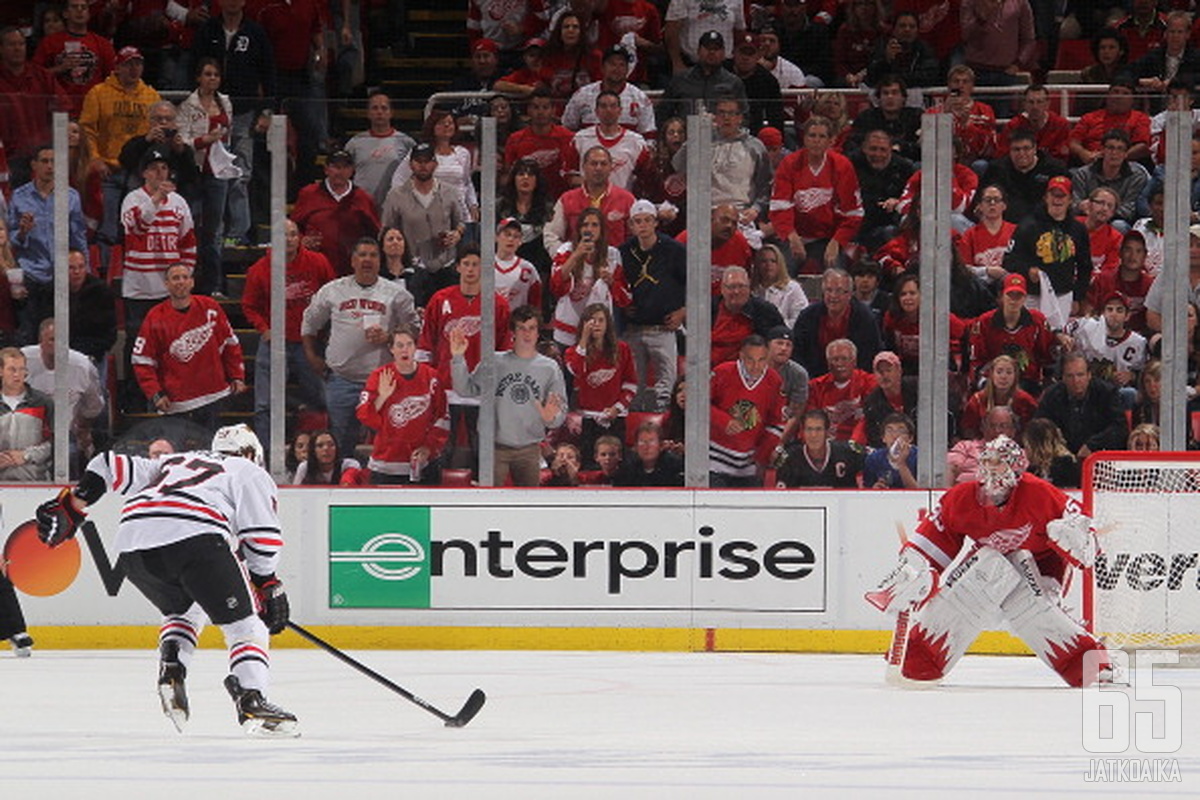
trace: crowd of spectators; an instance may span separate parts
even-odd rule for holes
[[[970,473],[970,455],[999,430],[1025,439],[1033,470],[1069,486],[1090,451],[1125,446],[1130,431],[1192,401],[1161,396],[1159,362],[1163,308],[1163,212],[1165,108],[1189,110],[1200,69],[1200,24],[1151,2],[1071,4],[1060,28],[1028,0],[785,0],[769,5],[724,0],[470,1],[467,23],[471,67],[452,88],[487,93],[434,108],[419,131],[397,131],[389,94],[366,90],[366,130],[332,141],[319,62],[328,55],[326,32],[362,39],[320,0],[223,0],[216,11],[201,3],[127,4],[66,0],[56,24],[0,28],[0,138],[8,172],[0,230],[0,332],[46,372],[44,320],[53,312],[54,160],[47,108],[69,111],[77,125],[69,192],[73,369],[106,385],[118,318],[125,334],[116,411],[182,415],[211,429],[231,398],[247,389],[243,351],[226,315],[224,248],[252,243],[266,215],[252,200],[271,114],[284,109],[294,129],[286,229],[287,361],[292,405],[313,411],[328,430],[296,432],[287,452],[301,482],[436,483],[444,470],[478,470],[479,393],[496,381],[496,482],[677,486],[683,434],[679,352],[687,344],[686,185],[711,179],[712,384],[708,448],[713,486],[915,486],[915,376],[919,370],[921,123],[925,114],[950,114],[954,133],[950,408],[952,481]],[[255,430],[269,440],[270,254],[250,268],[240,306],[258,336],[253,373]],[[1040,79],[1062,42],[1088,36],[1094,60],[1078,78],[1106,88],[1060,115]],[[500,121],[497,252],[480,254],[480,160],[470,128],[490,114]],[[713,121],[712,169],[690,176],[684,116],[701,111]],[[497,362],[481,359],[481,274],[495,269]],[[1200,274],[1200,224],[1191,227],[1188,384],[1200,374],[1194,343]],[[12,354],[5,357],[4,394],[41,409],[37,386],[23,386]],[[72,431],[88,431],[98,412],[90,402],[72,410]],[[1200,133],[1190,162],[1200,188]],[[1200,190],[1192,192],[1192,223],[1200,223]]]

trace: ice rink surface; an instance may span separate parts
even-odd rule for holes
[[[879,656],[699,653],[433,652],[361,651],[352,655],[452,715],[476,686],[488,692],[488,703],[465,729],[447,729],[434,717],[318,650],[274,651],[272,700],[298,715],[304,735],[294,740],[248,739],[237,728],[232,705],[221,685],[226,662],[223,651],[201,650],[188,678],[192,719],[182,735],[161,715],[155,690],[156,653],[128,651],[36,651],[30,660],[0,653],[0,798],[283,800],[310,798],[621,798],[870,798],[989,797],[1200,797],[1200,669],[1157,670],[1157,681],[1180,687],[1184,714],[1182,748],[1172,754],[1123,753],[1124,758],[1176,758],[1182,783],[1097,783],[1084,781],[1092,755],[1083,749],[1083,700],[1031,657],[966,657],[940,689],[908,690],[886,686]]]

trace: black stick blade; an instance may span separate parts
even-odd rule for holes
[[[476,689],[468,698],[464,705],[457,715],[446,720],[445,727],[459,728],[463,727],[473,719],[483,706],[486,700],[486,694],[480,689]]]

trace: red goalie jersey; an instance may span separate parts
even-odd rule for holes
[[[944,494],[935,512],[921,521],[910,541],[937,569],[944,570],[959,552],[968,538],[982,542],[1004,554],[1019,549],[1028,550],[1035,558],[1042,573],[1061,580],[1066,564],[1047,536],[1045,527],[1049,521],[1061,518],[1066,510],[1079,511],[1077,503],[1051,484],[1028,473],[1024,473],[1006,503],[999,507],[981,502],[977,496],[978,482],[971,481],[956,485]]]

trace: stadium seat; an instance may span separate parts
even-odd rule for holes
[[[470,487],[472,484],[471,469],[443,469],[441,473],[441,486]]]

